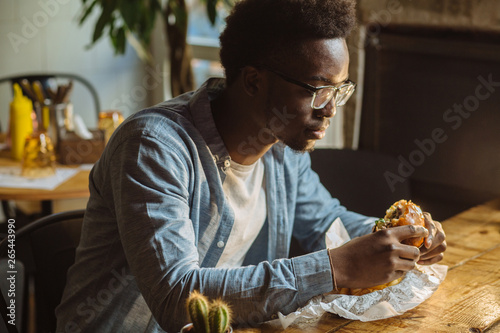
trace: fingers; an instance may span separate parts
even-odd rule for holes
[[[436,227],[430,213],[424,211],[423,216],[424,214],[425,225],[429,232],[428,236],[425,238],[424,242],[424,246],[428,249],[432,246],[433,240],[436,233]]]
[[[410,271],[415,268],[416,264],[416,262],[414,261],[406,260],[402,260],[397,271],[405,272]]]
[[[420,259],[421,255],[421,254],[418,248],[414,246],[406,245],[400,244],[402,245],[398,245],[399,251],[399,256],[401,259],[405,259],[410,260],[415,262]]]
[[[339,287],[362,288],[369,286],[378,285],[386,283],[400,277],[402,273],[413,269],[420,258],[420,253],[416,247],[403,244],[395,237],[393,232],[387,229],[375,233],[355,238],[340,247],[329,250],[330,258],[333,258],[333,263],[335,270],[335,279]]]
[[[400,242],[406,239],[417,237],[426,237],[429,235],[429,231],[425,228],[420,226],[408,225],[404,226],[396,227],[392,228],[383,230],[389,233],[393,233],[394,235]]]
[[[392,267],[393,271],[401,271],[403,272],[411,270],[414,268],[418,260],[420,260],[420,252],[418,248],[414,246],[406,245],[400,243],[396,243],[388,246],[387,251],[392,253],[388,256]]]
[[[437,262],[442,260],[444,256],[443,252],[445,252],[447,246],[446,241],[443,241],[443,242],[433,249],[427,253],[421,254],[420,259],[417,264],[429,264]]]
[[[431,265],[440,261],[444,258],[444,254],[442,253],[438,253],[437,255],[432,257],[428,259],[422,259],[417,262],[420,265]]]
[[[446,237],[443,229],[441,223],[434,221],[436,228],[436,232],[433,239],[433,242],[430,248],[426,249],[421,249],[421,256],[418,264],[426,265],[430,265],[438,262],[442,260],[447,247],[447,244],[445,240]]]
[[[420,237],[424,237],[428,235],[428,231],[425,227],[410,225],[395,227],[379,231],[379,237],[388,237],[387,240],[392,239],[387,246],[387,252],[392,264],[392,269],[395,271],[408,271],[413,269],[418,261],[421,259],[421,253],[418,247],[402,244],[401,241],[409,238]]]
[[[446,249],[446,244],[445,239],[446,237],[444,231],[440,222],[434,221],[433,220],[433,224],[434,224],[436,229],[431,246],[427,248],[421,248],[421,255],[423,255],[431,252],[434,253],[440,253],[445,251]]]

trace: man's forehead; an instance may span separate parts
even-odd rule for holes
[[[323,82],[326,84],[337,84],[344,81],[348,78],[348,70],[349,56],[346,43],[344,39],[339,38],[337,39],[324,39],[304,41],[290,57],[289,63],[292,70],[303,78]]]

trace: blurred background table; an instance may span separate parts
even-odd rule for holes
[[[448,248],[441,264],[447,265],[449,270],[446,278],[435,293],[427,300],[415,308],[398,317],[370,322],[363,322],[345,319],[326,312],[319,320],[305,324],[293,324],[285,330],[266,323],[259,328],[238,329],[234,332],[307,332],[311,333],[330,332],[427,332],[500,332],[500,198],[467,210],[443,222],[443,227],[447,235]]]
[[[53,212],[53,206],[52,204],[54,200],[71,199],[84,199],[89,197],[88,180],[90,170],[86,169],[80,169],[76,174],[52,190],[33,189],[25,188],[17,188],[3,187],[0,183],[0,200],[2,200],[4,211],[7,214],[5,205],[6,201],[12,200],[35,201],[41,202],[42,210],[41,215],[47,215]],[[5,156],[0,155],[0,166],[20,166],[20,162],[11,159]],[[58,165],[58,168],[63,166]]]

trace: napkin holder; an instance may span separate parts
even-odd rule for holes
[[[100,158],[105,146],[104,130],[90,130],[93,137],[90,139],[82,139],[73,132],[67,132],[60,136],[58,143],[58,162],[65,165],[72,164],[91,164],[96,162]]]

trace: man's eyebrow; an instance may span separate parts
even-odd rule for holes
[[[339,82],[333,82],[329,79],[325,77],[321,76],[312,76],[311,79],[317,81],[325,82],[327,85],[336,86],[343,83],[349,79],[349,78],[348,74],[345,79]]]

